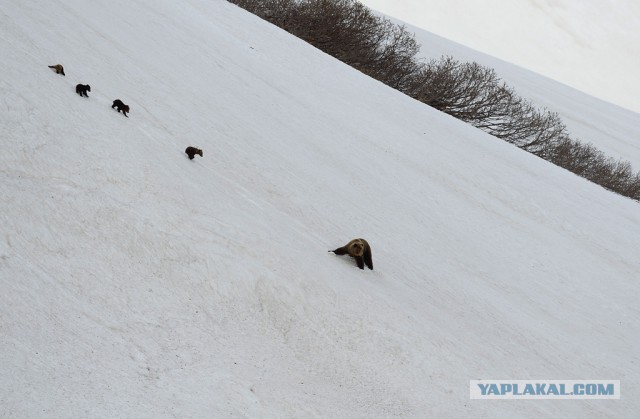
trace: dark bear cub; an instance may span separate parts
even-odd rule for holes
[[[56,72],[56,74],[61,74],[64,76],[65,76],[64,69],[62,65],[58,64],[54,65],[47,66],[50,68],[55,70]]]
[[[185,152],[191,160],[194,159],[194,158],[196,154],[201,156],[202,158],[203,154],[202,150],[191,146],[190,146],[185,149]]]
[[[91,90],[90,85],[88,85],[78,84],[76,87],[76,93],[81,96],[88,97],[87,92],[90,92]]]
[[[346,254],[355,259],[357,264],[360,269],[364,269],[364,264],[371,270],[373,270],[372,256],[370,247],[367,241],[361,238],[351,240],[351,241],[344,246],[331,251],[337,255],[344,255]]]
[[[113,100],[112,109],[117,107],[117,111],[123,113],[125,117],[128,117],[126,112],[129,112],[129,106],[124,104],[120,99]]]

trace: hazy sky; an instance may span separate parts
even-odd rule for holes
[[[364,5],[452,40],[555,79],[585,92],[640,113],[640,30],[640,0],[383,0],[360,0]]]

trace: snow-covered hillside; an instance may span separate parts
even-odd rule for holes
[[[602,1],[598,0],[361,0],[365,5],[467,46],[519,65],[590,94],[640,113],[640,85],[637,81],[640,64],[640,3],[636,0]]]
[[[639,411],[640,322],[637,245],[640,234],[639,203],[618,196],[404,96],[330,58],[301,41],[222,0],[116,0],[100,3],[77,0],[11,0],[0,3],[0,51],[5,63],[0,84],[0,133],[4,151],[0,156],[0,417],[390,417],[517,417],[536,416],[631,417]],[[621,401],[469,401],[469,379],[621,379]],[[353,261],[326,252],[362,236],[372,245],[375,270],[358,270]],[[116,97],[131,106],[129,119],[110,108]],[[189,161],[183,151],[190,144],[204,149],[204,156]],[[90,83],[89,99],[74,93],[76,83]],[[65,66],[65,78],[46,67],[59,62]],[[603,109],[603,118],[615,118],[618,107]]]
[[[527,99],[540,108],[546,108],[560,115],[572,137],[595,145],[609,156],[631,162],[636,171],[640,169],[640,114],[611,104],[523,68],[469,48],[416,27],[407,25],[408,30],[415,38],[421,46],[420,55],[423,60],[439,59],[443,56],[451,56],[462,62],[477,62],[486,67],[494,69],[504,82],[511,87],[522,97]],[[398,24],[404,24],[404,21],[392,20]]]

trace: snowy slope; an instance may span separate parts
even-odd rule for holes
[[[640,2],[632,0],[603,1],[599,0],[396,0],[361,0],[365,5],[472,48],[514,63],[595,96],[640,113],[640,86],[637,82],[637,75],[640,64],[640,34],[637,29],[640,25]]]
[[[0,133],[4,151],[0,156],[0,417],[249,417],[536,416],[632,417],[640,408],[638,397],[640,321],[637,246],[640,229],[639,206],[388,89],[225,1],[114,0],[110,2],[11,0],[0,3],[0,52],[6,61],[0,84]],[[620,379],[623,397],[620,401],[506,402],[469,401],[470,378]],[[352,261],[326,252],[355,237],[365,237],[372,245],[375,271],[360,271]],[[132,107],[129,119],[109,108],[116,97]],[[205,157],[189,161],[183,151],[188,144],[203,148]],[[73,89],[78,82],[92,85],[89,99],[77,97]],[[45,66],[64,63],[67,77],[58,76]]]
[[[494,69],[503,81],[511,87],[522,97],[526,98],[538,107],[548,109],[559,114],[566,125],[572,137],[587,143],[592,143],[611,157],[630,161],[636,171],[640,169],[640,114],[611,104],[553,80],[542,76],[531,71],[461,45],[416,27],[407,25],[407,29],[421,45],[420,56],[425,59],[438,59],[444,55],[453,57],[461,62],[477,62],[484,66]],[[393,20],[399,24],[405,24],[401,21]]]

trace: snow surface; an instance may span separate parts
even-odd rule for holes
[[[532,70],[595,96],[640,113],[640,84],[637,80],[640,66],[640,2],[635,0],[385,0],[362,0],[362,4],[452,40]]]
[[[113,0],[109,2],[10,0],[0,3],[0,52],[4,60],[0,89],[0,133],[4,151],[0,156],[0,417],[365,417],[634,417],[640,409],[640,321],[637,247],[640,228],[638,205],[391,90],[223,0]],[[620,379],[622,398],[616,401],[469,401],[469,379],[529,379]],[[352,260],[326,252],[358,236],[372,244],[375,271],[359,271]],[[116,97],[131,106],[130,119],[109,108]],[[189,144],[204,149],[204,157],[189,161],[183,152]],[[92,85],[89,99],[74,94],[77,82]],[[615,119],[621,109],[602,106],[602,118]],[[46,67],[59,62],[65,66],[66,78]]]

